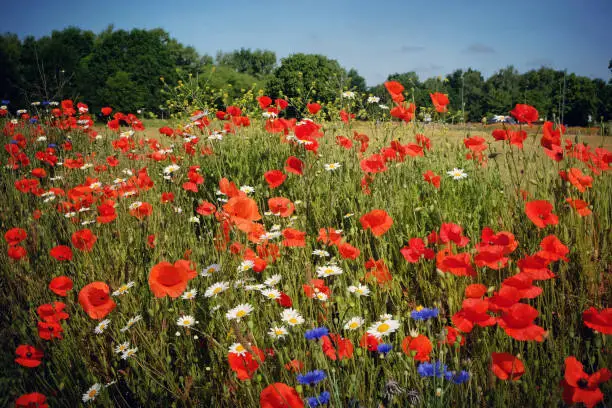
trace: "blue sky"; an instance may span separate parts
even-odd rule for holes
[[[46,1],[36,0],[25,7],[23,3],[13,1],[3,6],[0,30],[17,33],[22,39],[27,35],[42,36],[71,25],[99,33],[110,24],[122,29],[162,27],[182,43],[193,46],[200,52],[214,56],[218,50],[229,51],[243,47],[274,50],[279,59],[295,52],[319,53],[338,60],[346,68],[356,68],[370,86],[381,83],[390,73],[416,71],[421,79],[451,73],[454,69],[471,67],[481,71],[487,77],[499,69],[512,63],[521,73],[544,65],[591,77],[609,79],[608,61],[612,58],[612,0],[513,0],[504,2],[473,0],[420,1],[404,0],[370,1],[328,0],[286,1],[256,0],[209,1],[165,0]]]

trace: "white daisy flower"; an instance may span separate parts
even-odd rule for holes
[[[200,224],[200,218],[197,216],[193,216],[189,218],[189,222],[191,223],[195,223]]]
[[[229,283],[224,281],[220,282],[215,283],[207,288],[204,294],[204,296],[208,298],[211,297],[215,296],[223,292],[228,289],[229,289]]]
[[[348,287],[348,291],[359,296],[369,296],[370,292],[369,286],[361,284],[356,284],[358,285],[352,285]]]
[[[96,383],[90,387],[82,396],[82,401],[85,403],[95,400],[101,388],[101,384],[97,383]]]
[[[276,289],[263,289],[262,291],[261,289],[261,294],[268,299],[275,300],[280,298],[281,296],[281,292]]]
[[[94,331],[96,334],[100,334],[104,332],[109,325],[110,324],[110,320],[109,319],[105,319],[98,323],[97,325],[94,330]]]
[[[317,249],[312,252],[313,255],[320,257],[329,257],[330,255],[328,251]]]
[[[177,319],[177,325],[184,327],[189,327],[193,326],[196,322],[194,317],[189,315],[183,315]]]
[[[135,355],[138,350],[138,348],[137,347],[126,350],[122,355],[121,358],[124,360],[126,360],[131,357]]]
[[[379,316],[379,319],[385,321],[383,320],[388,320],[393,319],[393,316],[390,314],[383,314]]]
[[[124,169],[123,168],[122,173],[127,175],[129,176],[133,176],[133,173],[131,169]]]
[[[245,285],[244,288],[247,291],[260,291],[266,288],[264,284],[253,284],[251,285]]]
[[[320,301],[327,301],[328,299],[328,295],[322,292],[315,288],[315,298],[319,300]]]
[[[252,186],[244,185],[240,187],[240,191],[241,191],[247,194],[251,194],[255,192],[255,190]]]
[[[200,274],[202,277],[206,277],[210,276],[214,273],[219,271],[221,267],[219,264],[212,264],[204,268]]]
[[[129,349],[130,344],[127,340],[126,342],[120,344],[116,347],[114,351],[118,354],[122,354],[123,353]]]
[[[268,335],[274,339],[280,339],[284,337],[288,334],[288,331],[286,327],[282,326],[272,326],[268,332]]]
[[[294,309],[290,308],[288,309],[284,309],[281,314],[281,320],[292,326],[303,324],[305,320],[304,319],[299,312]]]
[[[139,201],[136,201],[129,205],[129,210],[135,210],[139,208],[143,203]]]
[[[282,278],[280,274],[275,274],[264,281],[264,285],[265,284],[269,286],[275,286],[280,283],[280,282]]]
[[[132,318],[130,318],[126,324],[127,325],[119,330],[122,332],[124,332],[128,330],[136,323],[141,320],[142,320],[142,316],[141,315],[137,315]]]
[[[192,300],[196,297],[197,293],[197,289],[191,289],[191,290],[184,292],[181,297],[186,300]]]
[[[378,103],[380,100],[380,98],[375,96],[370,96],[369,98],[368,96],[367,103]]]
[[[127,283],[122,285],[116,290],[112,293],[112,296],[117,296],[122,295],[128,292],[129,289],[135,285],[135,281],[131,281]]]
[[[344,215],[343,218],[348,219],[346,218],[350,218],[354,216],[354,213],[348,213]]]
[[[455,180],[460,180],[468,177],[467,173],[465,173],[463,169],[454,168],[453,170],[447,172],[447,174],[453,178]]]
[[[378,105],[380,109],[387,110],[390,108],[388,106],[383,104],[380,104]]]
[[[328,277],[334,275],[339,275],[343,273],[343,270],[339,267],[335,265],[324,265],[326,266],[321,266],[317,267],[316,271],[318,277]]]
[[[36,141],[39,142],[43,142],[47,141],[47,137],[45,136],[41,136],[37,138]]]
[[[376,322],[368,328],[367,333],[372,335],[378,339],[380,339],[384,336],[388,335],[395,332],[400,326],[399,321],[390,319],[387,320]]]
[[[349,330],[355,330],[362,326],[365,322],[364,318],[358,317],[352,317],[352,318],[348,320],[344,326],[344,329]]]
[[[351,91],[346,91],[342,93],[342,97],[349,99],[354,99],[355,97],[355,93]]]
[[[336,162],[336,163],[325,164],[324,166],[325,170],[329,171],[333,171],[341,167],[342,166],[341,164]]]
[[[229,310],[226,314],[226,318],[229,320],[236,320],[240,321],[242,318],[247,316],[253,311],[253,307],[249,304],[241,304],[236,307],[232,309]]]
[[[229,353],[231,353],[235,354],[239,356],[243,356],[247,354],[247,349],[240,343],[233,343],[229,348]]]
[[[250,260],[245,260],[243,261],[242,261],[238,268],[238,272],[245,272],[251,270],[254,266],[254,262]]]
[[[167,176],[170,175],[171,175],[179,170],[180,170],[180,166],[176,165],[177,164],[173,164],[168,166],[163,169],[163,174]]]

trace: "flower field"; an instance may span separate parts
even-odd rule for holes
[[[393,104],[373,121],[355,119],[359,96],[346,91],[332,107],[313,102],[295,111],[300,119],[290,119],[291,101],[251,96],[214,112],[201,110],[152,128],[133,114],[124,114],[107,107],[96,113],[77,101],[38,104],[12,115],[7,106],[0,109],[4,148],[0,154],[2,257],[0,304],[2,308],[0,405],[23,407],[98,406],[223,407],[505,407],[606,406],[612,392],[612,318],[610,280],[612,269],[612,155],[607,138],[579,134],[556,123],[540,121],[535,108],[520,103],[510,112],[519,124],[463,129],[462,136],[450,135],[445,122],[447,94],[431,94],[432,124],[416,121],[416,108],[401,83],[384,83]]]

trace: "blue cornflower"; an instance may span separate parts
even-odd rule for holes
[[[31,124],[34,124],[38,122],[39,121],[35,118],[32,118],[29,120]]]
[[[42,106],[48,106],[50,104],[49,101],[45,100],[42,102]]]
[[[393,348],[392,344],[382,343],[377,346],[377,350],[379,353],[386,354],[392,350]]]
[[[310,408],[311,407],[316,407],[322,405],[328,404],[330,400],[330,393],[327,391],[323,391],[319,396],[315,397],[311,397],[307,398],[307,402]]]
[[[18,141],[13,139],[13,140],[10,141],[10,144],[18,144],[19,142]]]
[[[50,148],[55,148],[53,149],[57,148],[57,144],[51,143],[52,144],[48,144],[49,149]]]
[[[470,377],[470,376],[469,372],[463,370],[457,373],[449,372],[448,371],[445,375],[446,379],[450,380],[451,381],[455,384],[462,384],[468,381]]]
[[[1,100],[0,103],[3,105],[8,105],[10,104],[10,100]]]
[[[416,320],[425,320],[436,317],[438,316],[439,312],[438,308],[417,308],[411,312],[411,317]]]
[[[316,370],[305,373],[304,375],[298,374],[297,376],[297,380],[300,384],[305,385],[314,385],[322,381],[326,378],[326,373],[322,370]]]
[[[442,363],[438,361],[434,363],[429,363],[425,362],[420,364],[417,369],[418,374],[422,377],[441,377],[447,373],[447,369],[446,365],[442,364]]]
[[[323,327],[318,327],[320,328],[316,328],[306,331],[304,335],[307,340],[314,340],[319,339],[324,336],[328,335],[329,331],[327,328]]]

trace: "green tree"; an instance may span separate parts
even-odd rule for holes
[[[448,76],[448,90],[451,110],[464,111],[465,115],[465,120],[475,122],[480,121],[486,113],[485,98],[485,82],[483,76],[479,71],[468,68],[465,72],[462,70],[457,70]]]
[[[276,64],[276,54],[271,51],[258,49],[253,51],[249,49],[242,48],[225,54],[221,52],[217,53],[216,61],[218,65],[230,67],[238,72],[261,78],[271,74]]]
[[[500,70],[494,74],[486,81],[485,90],[488,113],[493,114],[508,114],[514,108],[515,104],[521,102],[519,99],[520,92],[519,85],[519,80],[520,76],[517,70],[513,66],[509,66]]]
[[[123,71],[117,71],[111,76],[107,78],[103,87],[99,88],[98,96],[98,100],[105,101],[105,104],[113,106],[115,110],[125,112],[135,112],[139,109],[145,106],[146,90],[131,79],[131,75],[127,72]]]

